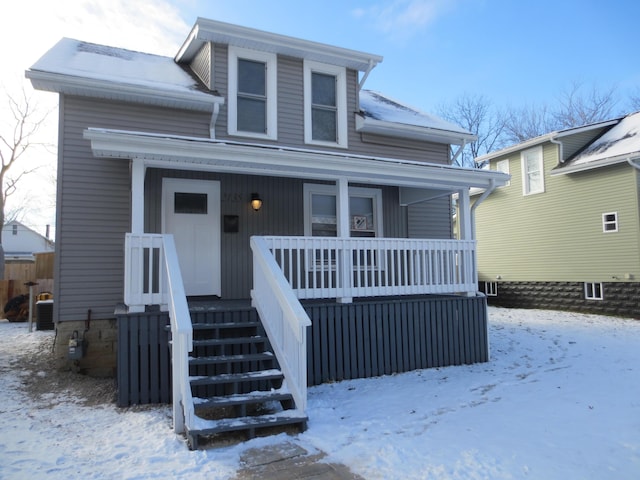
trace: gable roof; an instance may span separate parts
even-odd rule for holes
[[[567,161],[557,166],[550,174],[554,175],[582,171],[623,162],[630,162],[640,160],[640,111],[628,115],[618,121],[618,123]]]
[[[223,103],[223,98],[204,90],[193,76],[188,73],[171,58],[85,42],[64,37],[26,72],[26,77],[30,79],[34,88],[67,94],[87,96],[111,100],[130,101],[168,107],[193,109],[203,111],[212,111],[216,103]]]
[[[356,116],[356,130],[360,132],[394,136],[458,145],[475,141],[477,137],[470,132],[452,123],[430,114],[424,113],[410,106],[377,92],[366,90],[360,90],[360,114]]]

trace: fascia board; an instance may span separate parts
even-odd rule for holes
[[[435,188],[458,189],[471,187],[488,188],[492,181],[499,186],[507,183],[509,176],[500,172],[462,168],[383,158],[356,156],[294,149],[288,150],[281,147],[235,144],[207,139],[138,134],[100,129],[89,129],[84,131],[84,138],[90,140],[94,156],[101,157],[139,159],[149,162],[170,162],[193,165],[198,163],[204,168],[215,166],[216,170],[256,172],[298,177],[331,179],[346,178],[354,182],[407,186],[423,188],[430,186]]]
[[[175,60],[179,63],[190,62],[205,42],[211,42],[231,45],[301,58],[310,59],[322,62],[346,67],[362,71],[366,71],[382,61],[384,57],[377,55],[343,48],[240,26],[202,18],[198,18],[188,37],[176,55]]]
[[[364,117],[360,114],[356,114],[356,131],[360,132],[425,141],[447,144],[460,145],[463,143],[470,143],[477,140],[477,136],[461,132],[457,132],[405,124],[383,121]]]
[[[621,163],[625,163],[630,159],[632,160],[640,157],[640,152],[635,152],[637,153],[626,154],[608,158],[583,164],[563,166],[550,172],[550,176],[555,176],[578,172],[609,166]]]
[[[116,83],[107,80],[93,79],[33,70],[28,70],[25,74],[36,89],[66,94],[132,102],[192,110],[212,112],[215,104],[224,104],[224,98],[216,95],[211,95],[201,92],[182,92],[177,90],[157,88],[152,86]]]

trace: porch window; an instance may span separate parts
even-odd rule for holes
[[[272,139],[277,139],[277,118],[276,105],[277,80],[276,69],[277,63],[276,55],[233,47],[229,47],[229,89],[228,126],[229,134]]]
[[[346,106],[346,72],[344,68],[310,61],[304,61],[304,75],[305,139],[306,143],[347,147]]]
[[[543,155],[542,146],[524,151],[521,154],[523,185],[523,195],[527,195],[544,192],[544,184]]]
[[[320,185],[306,184],[304,188],[305,192],[305,236],[337,236],[337,201],[334,185]],[[382,236],[382,193],[380,189],[376,189],[356,187],[350,187],[349,192],[349,203],[350,237],[371,237]]]

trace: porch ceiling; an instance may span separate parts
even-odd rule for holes
[[[141,161],[147,166],[167,168],[249,174],[322,180],[334,180],[345,179],[353,183],[359,183],[456,191],[470,187],[483,188],[505,185],[510,176],[497,171],[470,169],[405,160],[276,146],[225,141],[202,138],[182,137],[104,129],[86,129],[83,136],[91,142],[91,147],[94,157],[131,159]]]

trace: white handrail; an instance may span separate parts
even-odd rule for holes
[[[307,404],[307,348],[306,331],[311,322],[306,312],[294,294],[279,266],[276,262],[263,237],[251,237],[251,245],[254,261],[254,286],[251,293],[253,304],[259,315],[285,378],[286,385],[293,397],[297,409],[305,411]]]

